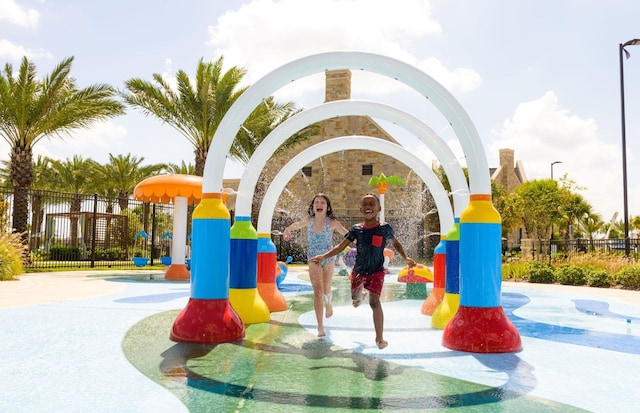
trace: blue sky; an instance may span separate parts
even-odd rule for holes
[[[538,1],[404,0],[324,0],[186,1],[112,0],[107,2],[35,0],[0,0],[0,62],[17,66],[26,54],[43,76],[65,57],[75,56],[72,73],[80,86],[104,82],[121,89],[125,80],[136,76],[150,80],[154,72],[173,78],[178,69],[194,74],[198,59],[212,60],[223,54],[226,66],[237,65],[246,67],[248,84],[292,60],[319,52],[335,50],[359,50],[388,55],[420,68],[446,87],[467,111],[484,142],[489,165],[498,167],[498,149],[514,148],[516,159],[523,162],[528,179],[549,178],[551,161],[563,161],[554,166],[554,177],[566,176],[586,189],[581,192],[606,221],[617,211],[622,214],[622,190],[619,44],[640,37],[640,2],[629,0],[542,0]],[[109,153],[144,156],[146,162],[193,162],[193,151],[188,142],[171,128],[132,109],[126,115],[75,133],[72,139],[39,143],[33,152],[61,159],[78,154],[106,163]],[[397,82],[377,75],[357,72],[353,77],[352,97],[392,104],[422,119],[449,143],[464,164],[461,148],[447,121],[423,98]],[[640,90],[640,46],[630,46],[631,58],[624,61],[630,215],[640,215]],[[275,93],[279,100],[293,100],[301,107],[313,107],[324,100],[324,80],[321,74],[296,81]],[[430,162],[435,158],[416,138],[382,122],[398,141]],[[240,177],[242,169],[229,164],[225,177]],[[8,146],[0,141],[0,158],[8,159]]]

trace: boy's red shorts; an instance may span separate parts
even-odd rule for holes
[[[353,272],[351,274],[351,290],[352,298],[358,295],[359,291],[361,291],[362,287],[375,294],[379,296],[381,294],[384,282],[385,273],[383,269],[380,271],[376,272],[369,275],[364,275]]]

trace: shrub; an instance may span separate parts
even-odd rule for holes
[[[22,242],[20,234],[0,233],[0,280],[3,281],[12,280],[16,278],[14,277],[21,274],[24,272],[23,261],[27,255],[27,247]]]
[[[557,281],[561,284],[568,285],[586,285],[586,280],[583,268],[573,265],[563,265],[556,268],[554,276]]]
[[[554,274],[553,267],[548,264],[536,261],[529,261],[527,264],[527,269],[528,281],[532,283],[554,283]]]
[[[624,288],[629,289],[636,289],[640,288],[640,266],[636,265],[632,265],[622,269],[614,274],[614,279],[616,283]]]
[[[528,279],[528,273],[527,264],[524,262],[510,262],[502,265],[502,280],[511,280],[515,281]]]
[[[126,256],[125,251],[117,247],[107,249],[101,248],[96,248],[95,253],[95,260],[104,261],[112,261],[125,260]]]
[[[50,260],[59,261],[77,261],[81,259],[81,251],[79,247],[59,246],[55,246],[49,249],[49,254]]]
[[[592,266],[587,266],[589,267],[585,267],[585,277],[587,285],[591,287],[610,287],[611,281],[609,274],[606,270]]]

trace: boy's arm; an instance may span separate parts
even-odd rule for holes
[[[405,260],[409,268],[415,267],[416,263],[412,258],[408,257],[401,244],[395,237],[392,240],[393,245],[396,250]]]
[[[318,263],[322,262],[326,259],[336,255],[350,244],[352,242],[348,238],[344,238],[341,243],[336,245],[332,249],[321,255],[318,255],[309,259],[311,261]]]

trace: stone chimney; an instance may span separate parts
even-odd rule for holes
[[[513,169],[515,164],[514,149],[505,148],[499,150],[500,165],[503,169],[507,170],[508,169]]]
[[[325,95],[325,102],[350,99],[351,89],[351,70],[327,70],[325,73],[326,80]]]

